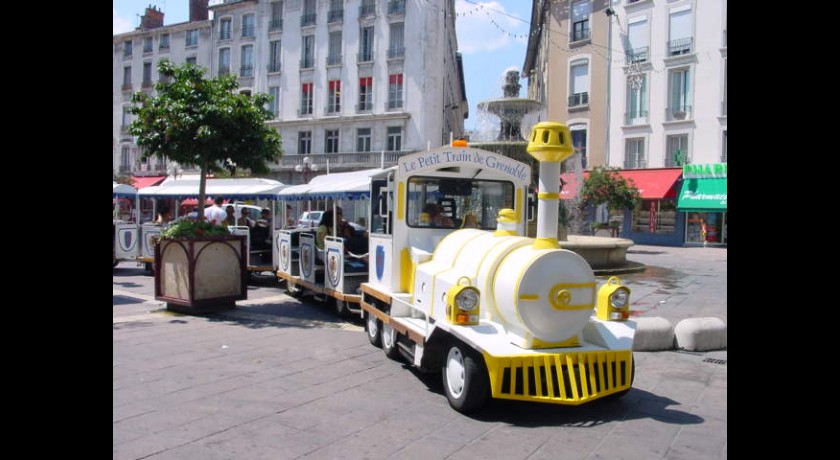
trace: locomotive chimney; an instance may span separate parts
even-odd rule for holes
[[[574,153],[570,132],[567,126],[558,122],[541,122],[533,127],[527,148],[527,152],[540,163],[539,170],[538,189],[537,228],[536,239],[533,246],[536,249],[552,249],[560,247],[557,239],[561,162]]]

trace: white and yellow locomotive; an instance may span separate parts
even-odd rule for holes
[[[499,154],[464,146],[450,146],[400,157],[397,167],[371,179],[372,206],[368,280],[360,285],[362,310],[368,339],[392,358],[402,357],[420,369],[442,372],[444,390],[452,408],[466,413],[481,406],[488,397],[575,405],[626,393],[632,384],[634,369],[632,350],[635,322],[628,319],[630,290],[613,277],[599,288],[591,267],[579,254],[561,248],[557,239],[560,163],[573,153],[569,129],[561,123],[542,122],[534,127],[527,150],[540,164],[536,238],[526,237],[530,166]]]

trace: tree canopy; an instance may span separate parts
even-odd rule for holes
[[[165,59],[157,63],[160,79],[155,85],[156,97],[142,92],[133,93],[130,113],[136,116],[130,126],[129,131],[143,150],[142,159],[153,156],[198,167],[200,171],[199,203],[204,203],[207,172],[229,171],[233,174],[239,169],[244,168],[255,174],[268,172],[268,162],[277,161],[282,154],[280,134],[264,122],[272,117],[265,107],[270,97],[261,93],[251,95],[237,92],[239,85],[235,74],[205,79],[206,69],[190,64],[177,66]]]
[[[590,172],[588,176],[583,182],[581,193],[582,202],[595,206],[605,203],[611,209],[634,208],[641,199],[640,193],[632,179],[626,179],[620,175],[618,168],[596,166]]]

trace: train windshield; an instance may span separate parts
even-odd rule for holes
[[[514,207],[514,184],[507,181],[471,180],[463,178],[437,177],[421,177],[415,176],[408,180],[407,207],[407,223],[410,227],[495,229],[499,209]]]

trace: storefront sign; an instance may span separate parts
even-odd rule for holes
[[[688,164],[683,166],[683,179],[708,178],[727,178],[727,163],[712,163],[710,164]]]

